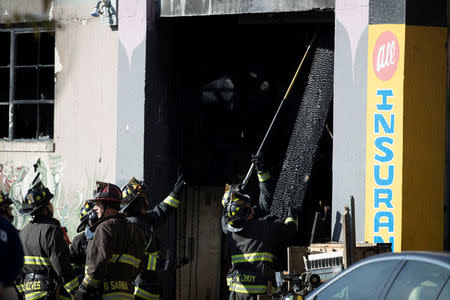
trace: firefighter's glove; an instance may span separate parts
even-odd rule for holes
[[[261,153],[256,155],[254,153],[252,156],[251,162],[254,164],[256,169],[258,173],[262,173],[266,171],[263,155]]]
[[[89,299],[88,292],[84,289],[81,287],[75,292],[74,299],[77,300],[87,300]]]
[[[232,185],[231,190],[232,188],[232,193],[243,193],[244,191],[244,184],[242,183],[238,183],[240,184],[236,184]]]
[[[285,218],[285,223],[287,224],[291,222],[294,222],[296,225],[297,230],[298,228],[298,219],[296,214],[289,206],[288,211],[288,213],[286,219]]]
[[[296,220],[298,219],[297,214],[297,212],[293,209],[290,207],[289,206],[288,211],[287,217],[294,218]]]
[[[182,192],[187,184],[184,180],[183,175],[179,175],[178,179],[174,186],[173,190],[170,195],[171,196],[176,199],[179,200]]]

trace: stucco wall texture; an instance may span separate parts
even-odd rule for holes
[[[28,0],[2,0],[0,3],[0,23],[12,22],[10,21],[15,15],[20,16],[19,21],[29,21],[31,18],[31,16],[44,20],[48,18],[48,14],[44,12],[45,5],[44,1]]]
[[[34,174],[33,165],[40,158],[48,175],[50,188],[55,195],[56,216],[69,231],[70,236],[74,236],[78,220],[79,210],[84,201],[91,197],[97,180],[115,182],[116,148],[118,45],[118,34],[109,27],[103,24],[99,18],[92,18],[90,14],[95,3],[91,1],[54,1],[51,9],[42,15],[42,19],[52,19],[56,22],[55,29],[55,89],[54,152],[28,152],[27,148],[14,152],[0,152],[0,161],[6,174],[0,181],[9,182],[9,186],[20,180],[22,185],[17,189],[17,201],[28,188]],[[27,8],[33,7],[33,12],[39,12],[34,5],[40,1],[1,0],[0,9],[11,11],[18,8],[20,12],[27,12]],[[17,176],[17,168],[26,171],[24,175]],[[10,174],[13,170],[16,174]]]

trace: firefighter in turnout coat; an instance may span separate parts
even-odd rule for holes
[[[53,196],[48,189],[40,181],[27,192],[23,201],[20,213],[24,215],[30,215],[34,217],[20,232],[20,238],[22,242],[24,250],[24,266],[22,271],[23,275],[22,283],[18,285],[19,291],[24,294],[26,300],[49,299],[57,299],[61,291],[61,284],[69,294],[73,295],[79,284],[78,280],[73,271],[70,261],[68,242],[58,220],[53,217],[53,207],[50,201]]]
[[[86,260],[86,268],[84,278],[79,288],[76,293],[76,299],[134,299],[134,287],[133,282],[140,270],[141,260],[144,256],[145,238],[144,232],[137,226],[127,221],[124,214],[119,212],[122,195],[120,188],[115,185],[107,183],[97,182],[97,193],[92,201],[96,203],[93,209],[96,213],[99,220],[94,224],[91,229],[94,233],[92,240],[88,242]]]
[[[82,279],[83,281],[85,267],[87,246],[89,240],[93,239],[93,234],[90,230],[90,227],[99,219],[93,210],[94,204],[95,203],[87,201],[82,207],[79,214],[80,223],[77,229],[78,234],[74,237],[71,245],[69,247],[72,265],[73,268],[81,283]]]
[[[9,197],[8,195],[3,193],[4,192],[0,190],[0,216],[4,217],[6,219],[10,222],[12,223],[14,221],[14,217],[12,213],[12,209],[11,206],[13,203],[13,202]]]
[[[284,222],[280,222],[267,214],[273,198],[269,188],[271,178],[269,172],[264,169],[261,155],[251,159],[256,166],[260,187],[260,194],[259,205],[252,207],[250,197],[241,191],[239,185],[227,186],[222,202],[224,206],[224,214],[222,218],[222,227],[226,237],[231,256],[232,266],[227,275],[227,283],[230,293],[230,299],[257,299],[257,295],[268,293],[268,281],[275,282],[273,266],[275,248],[281,244],[289,242],[295,235],[297,228],[297,220],[291,214]]]
[[[149,203],[145,195],[146,185],[142,182],[137,180],[133,177],[128,184],[123,187],[122,194],[124,199],[122,209],[126,214],[129,221],[139,226],[144,230],[146,238],[145,251],[145,255],[143,261],[144,270],[136,278],[135,299],[156,300],[161,298],[161,286],[156,271],[159,258],[159,246],[153,235],[154,231],[165,222],[168,216],[174,213],[180,202],[181,194],[186,184],[181,175],[177,181],[172,192],[160,203],[149,211]]]
[[[22,244],[19,237],[19,234],[16,228],[11,224],[14,219],[11,206],[14,202],[7,195],[0,191],[0,261],[2,265],[2,269],[0,272],[0,300],[12,300],[19,299],[15,287],[15,281],[21,271],[23,266],[24,256]]]

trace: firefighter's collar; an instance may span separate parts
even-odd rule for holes
[[[227,230],[231,232],[239,232],[244,229],[242,228],[244,227],[238,228],[233,227],[229,224],[226,224]]]
[[[31,221],[30,219],[30,223],[53,224],[60,226],[60,222],[56,219],[53,217],[48,216],[44,215],[36,215],[36,217],[35,215]]]
[[[90,229],[91,231],[95,231],[98,226],[102,223],[108,220],[113,219],[125,219],[125,215],[122,213],[115,213],[115,214],[107,216],[108,217],[102,217],[95,222]]]

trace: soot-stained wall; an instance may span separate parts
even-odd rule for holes
[[[178,16],[213,15],[236,14],[261,13],[297,12],[305,11],[330,9],[334,8],[334,0],[304,0],[300,1],[284,0],[259,0],[255,1],[247,0],[241,1],[243,0],[161,0],[161,16]]]

